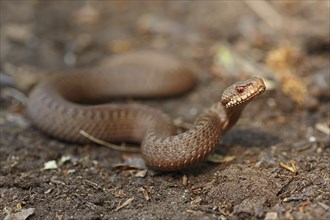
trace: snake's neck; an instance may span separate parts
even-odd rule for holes
[[[243,110],[246,107],[247,103],[241,104],[241,105],[230,108],[228,108],[220,102],[218,102],[212,106],[210,110],[214,112],[218,115],[222,122],[222,127],[224,132],[228,131],[232,126],[234,126],[240,117]]]

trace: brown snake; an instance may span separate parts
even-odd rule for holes
[[[36,87],[30,95],[27,107],[27,113],[36,126],[46,133],[54,137],[71,142],[82,143],[90,142],[78,132],[83,130],[97,138],[110,142],[142,142],[142,155],[147,164],[155,169],[168,171],[186,168],[196,164],[205,159],[214,149],[219,142],[222,135],[237,122],[243,109],[249,101],[266,90],[262,79],[255,77],[245,81],[240,81],[229,87],[224,91],[221,99],[202,114],[195,122],[193,128],[177,135],[176,127],[171,119],[160,111],[143,105],[135,104],[110,104],[84,105],[80,102],[87,100],[102,100],[106,98],[127,97],[154,97],[176,95],[192,88],[195,84],[195,80],[191,72],[178,60],[170,55],[149,51],[143,51],[116,56],[105,62],[101,63],[101,67],[90,70],[85,70],[65,75],[61,75],[43,82]]]

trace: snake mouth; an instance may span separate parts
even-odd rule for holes
[[[247,102],[251,100],[255,97],[261,94],[265,91],[266,88],[264,83],[262,79],[258,77],[253,77],[253,78],[243,81],[238,82],[234,84],[225,90],[222,97],[222,101],[223,105],[227,108],[231,108]]]

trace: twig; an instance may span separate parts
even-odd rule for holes
[[[290,165],[288,165],[282,162],[280,162],[280,166],[294,173],[297,172],[298,168],[296,165],[295,161],[293,160],[291,160],[290,163]]]
[[[118,211],[131,203],[134,199],[133,197],[131,198],[130,198],[127,200],[122,204],[118,206],[115,210],[116,211]]]
[[[267,24],[274,28],[279,29],[281,28],[283,24],[283,20],[281,15],[267,2],[263,0],[255,1],[251,1],[248,0],[244,1],[251,9],[263,19],[265,20]]]
[[[177,127],[189,130],[189,129],[193,128],[193,124],[186,122],[185,122],[180,118],[176,118],[175,120],[174,118],[174,123]]]
[[[324,133],[325,134],[330,135],[330,128],[327,124],[326,126],[326,123],[317,123],[315,126],[316,130],[317,130]]]
[[[7,87],[3,89],[3,95],[7,96],[8,97],[14,98],[15,99],[24,105],[28,104],[27,103],[27,98],[25,94],[14,88]]]
[[[95,137],[89,134],[83,130],[82,131],[81,129],[79,133],[83,136],[96,143],[109,148],[115,150],[119,151],[132,152],[141,152],[139,151],[141,150],[136,147],[119,146],[114,144],[109,143]]]

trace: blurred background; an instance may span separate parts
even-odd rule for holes
[[[102,59],[111,55],[146,48],[166,50],[185,58],[198,73],[212,74],[212,77],[220,77],[246,78],[246,74],[258,73],[281,82],[297,81],[296,85],[284,84],[283,91],[298,103],[304,102],[300,96],[287,90],[297,90],[305,96],[307,89],[315,96],[321,96],[329,87],[323,83],[329,81],[328,73],[329,63],[318,56],[311,59],[307,56],[318,54],[329,54],[329,1],[323,1],[218,1],[59,1],[30,1],[1,1],[1,63],[2,83],[6,83],[2,74],[10,75],[18,88],[27,91],[35,84],[40,75],[44,75],[53,70],[58,70],[95,65]],[[311,105],[315,105],[315,99]]]

